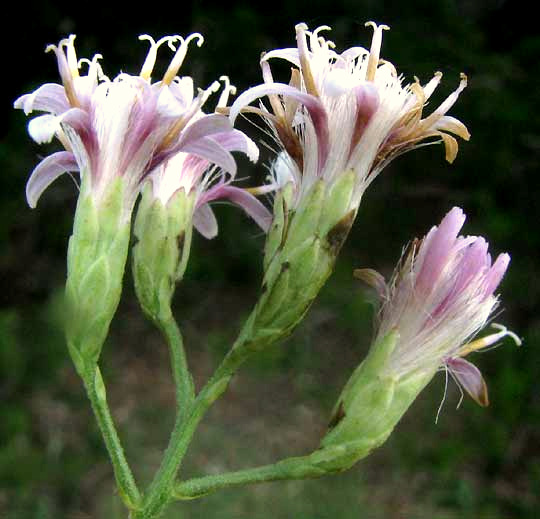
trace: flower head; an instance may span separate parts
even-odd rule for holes
[[[485,326],[498,304],[498,298],[494,294],[508,267],[510,256],[505,253],[499,255],[493,265],[488,250],[488,244],[482,237],[470,236],[457,236],[466,219],[463,211],[455,206],[444,218],[438,227],[434,226],[422,240],[414,242],[398,267],[390,283],[386,285],[381,275],[371,270],[360,270],[355,273],[376,288],[382,300],[376,343],[393,331],[398,334],[397,342],[384,367],[385,375],[398,379],[419,373],[433,373],[441,367],[446,368],[460,385],[481,405],[487,405],[488,401],[486,385],[478,369],[462,357],[493,344],[505,336],[510,336],[520,345],[520,339],[506,328],[496,325],[498,332],[470,342]]]
[[[370,50],[355,46],[340,53],[334,50],[335,44],[320,35],[330,27],[322,26],[310,32],[305,24],[296,25],[297,48],[278,49],[267,53],[261,59],[264,84],[252,88],[243,93],[232,106],[230,115],[233,121],[240,111],[256,113],[266,119],[282,150],[275,162],[270,185],[263,187],[261,191],[269,191],[290,182],[294,185],[297,200],[303,197],[317,179],[321,178],[330,183],[349,170],[354,170],[356,178],[355,191],[348,208],[344,208],[344,213],[357,208],[364,190],[384,167],[397,156],[418,146],[428,138],[433,143],[442,141],[445,145],[447,161],[452,162],[457,154],[457,142],[451,133],[468,140],[469,134],[465,126],[455,118],[445,115],[466,85],[466,78],[463,74],[459,87],[430,115],[423,117],[423,108],[440,81],[442,74],[437,72],[431,81],[422,87],[418,81],[405,85],[392,64],[380,58],[383,31],[389,27],[369,22],[374,31]],[[269,63],[274,58],[284,59],[294,65],[289,85],[274,82]],[[249,102],[267,95],[272,109],[248,107]]]
[[[258,156],[254,144],[240,132],[233,130],[227,118],[217,114],[205,115],[201,109],[209,95],[219,88],[218,81],[195,95],[192,78],[177,76],[191,41],[195,40],[200,47],[203,41],[202,35],[195,33],[184,39],[179,36],[168,36],[156,41],[146,34],[139,38],[150,42],[150,48],[139,75],[120,73],[113,81],[104,75],[98,60],[102,57],[98,54],[91,60],[77,60],[73,35],[46,49],[55,52],[62,84],[45,84],[32,93],[15,100],[15,107],[23,109],[27,114],[37,109],[48,113],[30,120],[29,133],[38,143],[47,142],[56,136],[64,146],[65,151],[54,153],[42,160],[34,170],[27,184],[27,198],[30,206],[34,208],[42,192],[63,172],[77,171],[88,184],[94,200],[99,203],[115,179],[122,178],[125,183],[125,216],[129,215],[144,180],[155,170],[168,164],[172,173],[183,159],[197,164],[197,175],[212,165],[233,178],[237,168],[230,151],[237,150],[245,151],[253,161]],[[175,52],[162,80],[155,82],[151,80],[158,49],[165,43]],[[170,196],[176,187],[172,180],[167,180],[160,197]],[[220,101],[226,100],[230,89],[228,83]],[[82,65],[88,66],[86,75],[81,74]],[[182,178],[181,167],[176,174]]]
[[[165,206],[178,190],[183,190],[186,195],[194,197],[194,211],[193,222],[196,228],[207,238],[213,238],[217,233],[217,222],[209,205],[212,201],[219,199],[227,199],[243,208],[259,225],[263,230],[267,231],[271,217],[269,211],[247,190],[231,185],[236,173],[236,164],[229,151],[241,151],[253,162],[257,161],[259,153],[256,144],[239,130],[229,128],[221,115],[216,115],[205,119],[209,129],[217,119],[223,127],[223,131],[204,137],[205,126],[197,128],[203,137],[199,139],[189,152],[179,152],[164,162],[152,172],[149,178],[152,185],[152,195]],[[228,77],[222,75],[220,79],[226,83],[218,103],[217,109],[226,106],[229,94],[235,92],[235,87],[230,84]],[[205,117],[203,112],[199,111],[194,118],[197,119]]]

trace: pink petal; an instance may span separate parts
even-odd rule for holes
[[[237,98],[231,107],[229,117],[233,123],[240,112],[242,108],[246,106],[256,99],[263,97],[270,94],[276,94],[292,98],[304,105],[308,112],[312,120],[317,137],[318,151],[318,168],[320,172],[325,164],[329,148],[329,135],[327,115],[323,104],[317,97],[304,93],[297,89],[288,85],[280,83],[266,83],[251,88],[247,90]]]
[[[478,237],[472,244],[465,249],[461,260],[456,268],[458,273],[454,289],[455,294],[462,291],[470,280],[477,275],[484,272],[486,267],[490,267],[488,249],[488,244],[483,237]]]
[[[464,223],[466,217],[462,210],[455,206],[443,219],[441,223],[431,237],[426,250],[422,251],[423,261],[420,271],[417,276],[416,285],[417,289],[421,292],[428,292],[432,289],[448,260],[451,252],[456,241],[457,236]]]
[[[225,116],[217,114],[212,114],[203,117],[190,124],[182,133],[180,141],[182,145],[192,142],[204,137],[223,132],[232,131],[231,121]]]
[[[497,288],[503,277],[507,269],[510,262],[510,256],[506,253],[498,255],[497,259],[491,268],[486,276],[485,296],[487,297],[493,294],[493,293]]]
[[[251,162],[255,162],[258,160],[259,150],[256,144],[242,132],[238,130],[232,130],[226,132],[212,135],[211,138],[220,144],[224,148],[229,151],[241,151],[249,158]]]
[[[28,204],[31,208],[35,208],[38,201],[44,190],[57,178],[63,173],[71,171],[78,171],[79,167],[73,154],[69,152],[64,151],[52,154],[41,161],[34,169],[26,185],[26,195]]]
[[[213,200],[226,198],[243,209],[261,228],[265,233],[269,229],[272,219],[272,215],[268,209],[253,195],[244,189],[224,184],[220,184],[212,187],[205,194],[205,203]]]
[[[207,160],[211,163],[215,164],[232,175],[236,175],[236,163],[233,157],[230,153],[214,140],[209,137],[203,137],[194,142],[190,142],[182,147],[181,151],[188,153],[190,153]]]
[[[377,111],[380,102],[377,90],[372,83],[365,83],[354,88],[354,92],[356,99],[356,111],[357,109],[355,125],[351,141],[351,145],[349,153],[351,155],[359,142],[374,113]]]
[[[193,225],[205,238],[209,239],[213,239],[218,233],[218,226],[216,218],[212,210],[208,204],[204,204],[196,209],[193,218]]]
[[[478,368],[473,364],[459,357],[448,359],[446,362],[448,368],[459,384],[478,404],[484,407],[489,405],[488,393],[487,386]]]
[[[78,108],[72,108],[64,113],[61,117],[60,122],[67,124],[73,128],[77,132],[90,132],[92,128],[92,123],[89,116],[88,112]]]
[[[26,115],[34,110],[41,111],[45,111],[57,115],[66,111],[71,107],[66,96],[64,87],[58,84],[48,83],[40,87],[32,93],[21,96],[14,103],[14,108],[23,109]]]

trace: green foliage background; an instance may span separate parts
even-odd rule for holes
[[[0,517],[20,519],[124,517],[113,493],[111,470],[80,384],[69,361],[59,326],[61,289],[65,276],[65,251],[77,195],[72,181],[66,176],[47,191],[34,212],[25,205],[24,188],[28,174],[46,150],[29,142],[24,115],[11,109],[13,99],[47,81],[58,81],[53,57],[42,53],[44,46],[74,31],[80,57],[102,52],[105,72],[112,76],[119,70],[137,72],[147,47],[136,39],[139,34],[204,33],[205,46],[191,49],[182,74],[192,74],[200,86],[226,73],[241,90],[260,82],[258,59],[261,51],[294,45],[294,23],[333,26],[331,37],[339,48],[368,44],[371,32],[363,23],[372,19],[393,27],[384,37],[383,54],[410,80],[414,74],[425,82],[436,69],[445,74],[434,105],[454,89],[463,70],[471,81],[451,113],[468,125],[473,140],[462,144],[454,166],[446,165],[442,147],[427,147],[394,162],[368,191],[335,273],[301,327],[288,341],[247,365],[224,398],[204,421],[184,473],[194,475],[246,467],[313,449],[322,434],[335,398],[369,344],[371,311],[364,292],[350,274],[355,267],[373,267],[389,275],[407,240],[422,234],[456,204],[469,214],[465,232],[487,236],[494,254],[507,250],[513,256],[510,269],[501,288],[503,313],[497,318],[525,338],[522,350],[509,344],[475,359],[488,380],[492,405],[484,411],[467,400],[457,412],[458,391],[451,388],[438,426],[433,421],[443,393],[444,376],[437,377],[406,416],[386,445],[349,473],[319,481],[280,483],[227,491],[174,508],[168,517],[295,518],[535,518],[540,516],[540,409],[539,230],[540,106],[538,62],[540,42],[533,16],[518,2],[336,0],[332,2],[193,2],[128,5],[113,3],[71,4],[30,2],[11,27],[7,23],[3,59],[7,94],[2,105],[0,237],[2,282],[0,318]],[[189,358],[199,386],[223,355],[258,294],[263,236],[238,210],[219,206],[220,236],[211,242],[196,238],[186,279],[176,292],[175,309],[184,330]],[[125,294],[102,361],[114,410],[139,479],[146,480],[158,462],[172,422],[174,397],[164,344],[139,313],[128,275]],[[257,170],[242,162],[241,175],[264,177],[267,152]]]

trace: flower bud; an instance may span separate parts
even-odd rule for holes
[[[194,195],[187,195],[183,189],[178,190],[165,206],[158,198],[153,197],[151,185],[147,185],[143,192],[134,225],[134,234],[137,241],[133,249],[133,273],[136,293],[143,310],[151,320],[167,320],[170,316],[170,305],[176,282],[182,278],[186,268],[191,244]]]

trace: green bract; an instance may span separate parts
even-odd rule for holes
[[[292,186],[288,185],[276,195],[274,203],[274,219],[266,241],[264,264],[265,270],[261,296],[245,328],[242,339],[237,343],[237,347],[242,344],[249,349],[260,349],[289,334],[301,320],[331,273],[338,253],[350,229],[357,211],[349,208],[354,186],[354,171],[345,172],[330,188],[322,179],[316,182],[308,195],[304,197],[297,208],[292,209]]]
[[[348,455],[339,460],[342,470],[348,468],[386,441],[396,425],[420,392],[433,377],[434,372],[413,374],[400,380],[384,373],[385,364],[394,349],[399,338],[398,332],[392,331],[372,347],[366,358],[356,369],[343,390],[336,405],[328,432],[321,442],[323,450],[330,447],[347,446]]]
[[[137,213],[134,226],[134,233],[137,241],[133,249],[133,272],[136,291],[140,303],[145,313],[153,320],[167,320],[171,315],[170,304],[176,282],[182,278],[187,265],[192,235],[192,220],[194,196],[186,195],[182,188],[165,205],[151,194],[152,185],[146,185]]]
[[[67,316],[65,328],[68,346],[77,369],[80,374],[96,365],[112,319],[116,310],[121,294],[123,277],[130,235],[129,218],[126,222],[124,203],[124,182],[119,178],[115,180],[111,188],[99,202],[99,208],[90,191],[88,183],[83,175],[83,180],[76,210],[73,233],[69,240],[68,253],[68,269],[66,287]]]

